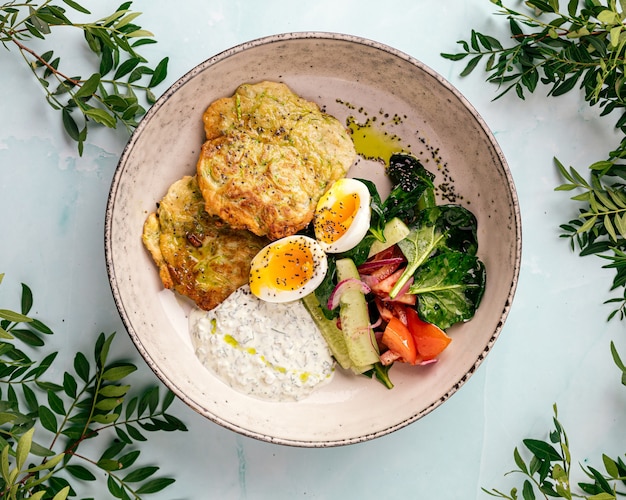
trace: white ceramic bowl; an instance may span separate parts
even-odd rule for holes
[[[467,381],[491,349],[503,327],[517,284],[521,254],[521,219],[514,185],[503,155],[485,123],[464,97],[439,75],[412,57],[379,43],[347,35],[309,32],[284,34],[245,43],[212,57],[182,77],[154,104],[135,131],[123,153],[113,179],[107,207],[105,228],[106,262],[114,298],[124,324],[141,355],[164,384],[193,409],[222,426],[251,437],[280,444],[313,447],[345,445],[379,437],[410,424],[441,405]],[[474,319],[451,330],[454,339],[437,364],[424,367],[394,366],[391,373],[395,388],[391,391],[371,379],[337,373],[332,382],[304,401],[289,403],[264,402],[235,392],[213,376],[197,361],[188,335],[186,317],[189,307],[168,291],[163,291],[154,265],[141,242],[142,224],[171,184],[185,174],[194,174],[197,156],[203,140],[202,113],[212,100],[231,95],[240,83],[264,80],[283,81],[304,98],[315,101],[343,122],[351,115],[360,121],[377,116],[378,124],[391,134],[397,134],[431,171],[440,165],[438,183],[449,183],[477,217],[479,226],[479,254],[489,273],[485,295]],[[380,164],[361,159],[349,175],[374,179],[384,193],[388,187]]]

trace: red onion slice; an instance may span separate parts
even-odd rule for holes
[[[375,270],[388,265],[398,265],[404,262],[404,259],[400,257],[395,257],[397,258],[392,258],[368,261],[358,266],[358,271],[365,273]]]
[[[362,281],[355,278],[349,278],[339,282],[332,291],[327,304],[328,309],[331,310],[335,309],[339,304],[341,296],[346,290],[351,289],[358,288],[365,294],[369,293],[372,289]]]

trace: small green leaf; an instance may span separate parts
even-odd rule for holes
[[[95,349],[94,354],[97,359],[99,367],[105,366],[109,354],[110,348],[112,342],[115,337],[115,334],[110,335],[109,337],[105,337],[103,333],[99,337],[97,345]]]
[[[107,487],[112,496],[116,498],[123,498],[123,489],[117,482],[113,475],[109,475],[107,481]],[[138,491],[134,493],[139,493]]]
[[[98,73],[93,73],[87,80],[83,82],[79,89],[74,95],[75,99],[89,98],[96,92],[102,76]]]
[[[109,128],[115,128],[117,121],[115,117],[107,111],[103,109],[95,108],[88,108],[83,111],[85,115],[93,120],[98,123],[104,125]]]
[[[131,386],[129,385],[116,386],[114,385],[107,385],[98,390],[98,394],[105,397],[112,397],[116,398],[125,396]]]
[[[120,469],[121,468],[121,464],[116,460],[110,459],[102,459],[97,462],[98,467],[106,471],[116,471]]]
[[[610,30],[610,34],[609,37],[611,42],[611,46],[615,48],[619,46],[620,40],[620,36],[622,32],[623,29],[621,25],[615,27]]]
[[[133,442],[132,441],[126,432],[122,430],[119,426],[115,426],[115,431],[120,441],[126,444],[130,444]]]
[[[77,393],[77,384],[75,378],[67,372],[64,372],[63,388],[66,394],[71,398],[75,398]]]
[[[74,369],[79,377],[86,382],[89,380],[89,372],[90,370],[89,363],[84,355],[80,351],[75,355],[74,362]]]
[[[619,18],[616,12],[609,9],[605,9],[599,13],[596,17],[600,22],[606,25],[614,24],[619,22]]]
[[[30,451],[33,455],[41,457],[50,457],[55,455],[55,453],[51,450],[45,446],[33,441],[31,446],[31,450]]]
[[[56,433],[58,428],[57,425],[57,420],[55,414],[51,410],[44,406],[39,406],[39,416],[41,423],[43,427],[51,432]]]
[[[163,398],[162,407],[161,405],[162,411],[163,411],[167,410],[173,402],[175,399],[175,394],[170,390],[166,390],[166,392]]]
[[[2,449],[0,456],[0,469],[3,478],[5,482],[9,481],[10,468],[9,455],[9,451],[11,450],[11,446],[7,443]]]
[[[613,241],[617,241],[617,235],[614,227],[612,223],[611,217],[607,214],[608,215],[605,215],[603,219],[603,223],[604,227],[609,235]]]
[[[102,379],[109,381],[117,381],[122,379],[137,370],[136,366],[129,364],[125,364],[112,367],[105,370],[102,375]]]
[[[27,469],[27,473],[31,473],[44,470],[50,470],[55,468],[61,461],[65,455],[64,453],[61,453],[50,458],[45,462],[37,466],[31,467]]]
[[[0,425],[15,421],[18,417],[18,415],[12,413],[4,412],[0,412]]]
[[[25,329],[19,329],[15,328],[10,331],[14,336],[26,344],[35,347],[40,347],[44,345],[43,341],[35,332]]]
[[[33,303],[33,298],[31,289],[26,285],[22,282],[21,307],[21,313],[24,315],[28,315],[32,307]]]
[[[65,130],[69,137],[75,141],[79,141],[79,128],[71,114],[71,111],[65,106],[62,110],[62,122]]]
[[[27,408],[32,412],[36,411],[39,406],[35,392],[27,385],[23,383],[22,390],[26,404]]]
[[[70,486],[66,486],[59,490],[58,492],[53,498],[52,500],[66,500],[70,492],[71,491]]]
[[[123,478],[125,482],[130,482],[128,483],[144,481],[149,477],[155,474],[159,469],[158,467],[154,466],[146,466],[132,471]]]
[[[616,462],[605,454],[604,453],[602,457],[605,468],[607,472],[613,479],[617,479],[620,477],[620,473],[618,465]]]
[[[18,471],[21,471],[25,464],[30,451],[33,439],[34,432],[35,430],[33,426],[20,437],[17,444],[16,455],[16,467]]]
[[[63,0],[64,3],[72,8],[77,11],[86,14],[91,14],[91,12],[76,2],[72,0]]]
[[[34,318],[33,318],[31,322],[29,324],[30,327],[35,329],[40,332],[48,335],[53,334],[53,331],[46,325],[39,320]]]
[[[30,322],[33,320],[27,316],[10,310],[4,309],[0,309],[0,317],[15,323]]]
[[[464,77],[469,75],[476,67],[478,63],[481,59],[483,55],[480,55],[473,57],[467,64],[464,69],[460,74],[460,76]]]
[[[524,461],[521,456],[517,447],[515,447],[514,452],[514,459],[515,463],[517,466],[523,473],[528,474],[528,470],[526,465]]]
[[[165,57],[158,63],[155,69],[151,79],[148,85],[149,88],[153,88],[163,82],[167,75],[167,68],[169,60],[169,57]]]
[[[97,414],[92,417],[93,421],[101,424],[106,425],[110,424],[114,422],[119,418],[119,414],[113,413],[109,413],[107,414]]]
[[[123,398],[107,398],[98,401],[95,406],[97,409],[106,411],[113,410],[123,402]]]
[[[536,498],[533,487],[530,481],[529,480],[525,480],[523,486],[522,492],[523,498],[525,500],[535,500]]]
[[[141,494],[149,494],[158,492],[162,490],[175,482],[175,480],[171,478],[157,478],[159,479],[154,479],[145,483],[139,488],[137,489],[136,493]]]
[[[122,466],[122,468],[128,468],[132,466],[136,461],[140,455],[140,451],[138,450],[134,450],[119,458],[119,461]]]
[[[137,17],[141,15],[141,13],[139,12],[133,12],[127,14],[116,22],[115,26],[118,30],[134,21]]]
[[[141,61],[141,58],[135,57],[127,60],[122,63],[118,68],[113,78],[117,80],[131,72]]]
[[[139,29],[126,34],[126,37],[130,38],[149,37],[153,37],[154,35],[153,33],[147,30],[141,29]]]
[[[562,460],[561,456],[555,449],[552,445],[543,441],[534,439],[524,439],[523,442],[525,445],[537,458],[551,461],[558,460]]]
[[[127,423],[126,428],[126,429],[128,433],[131,438],[137,441],[146,441],[146,439],[140,431],[135,427]]]
[[[66,466],[67,472],[78,479],[85,481],[93,481],[97,479],[94,474],[85,467],[80,465],[74,465],[70,464]]]
[[[443,58],[448,59],[454,61],[459,61],[463,59],[469,55],[468,53],[458,53],[454,54],[448,53],[442,53],[440,54]]]
[[[48,403],[51,410],[59,415],[65,415],[66,413],[64,406],[63,400],[57,395],[52,391],[48,391]]]

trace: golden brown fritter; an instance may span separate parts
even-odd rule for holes
[[[196,177],[186,176],[172,185],[160,203],[157,212],[150,214],[144,224],[143,241],[159,269],[159,274],[164,286],[190,298],[202,309],[209,310],[215,307],[240,286],[248,281],[251,260],[268,241],[245,230],[233,230],[216,217],[209,215],[204,209],[204,200],[198,188]]]
[[[273,240],[295,233],[310,224],[318,199],[334,181],[345,176],[357,155],[349,134],[339,121],[321,111],[317,105],[296,95],[284,84],[272,82],[241,85],[232,97],[219,99],[209,106],[203,117],[207,140],[203,146],[197,166],[198,183],[206,204],[206,211],[219,217],[235,228],[246,229],[260,236],[267,236]]]

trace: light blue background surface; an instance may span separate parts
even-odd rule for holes
[[[523,220],[523,258],[520,280],[513,308],[495,347],[473,377],[444,405],[409,427],[368,443],[332,449],[303,449],[277,446],[243,437],[211,423],[176,401],[173,412],[189,426],[189,433],[154,434],[142,448],[143,459],[160,464],[162,473],[176,476],[177,482],[156,498],[172,499],[395,498],[462,499],[487,498],[480,487],[509,490],[516,478],[503,475],[513,468],[512,451],[526,437],[545,438],[552,425],[552,406],[555,402],[570,439],[575,481],[584,479],[577,463],[601,467],[602,452],[614,457],[624,453],[626,441],[625,394],[608,348],[612,339],[626,358],[623,322],[605,320],[611,308],[604,305],[613,275],[597,257],[579,258],[559,236],[558,225],[571,219],[579,208],[553,188],[561,182],[551,161],[554,156],[584,172],[589,163],[602,159],[619,141],[613,130],[614,117],[600,118],[596,109],[589,109],[577,92],[559,99],[545,98],[543,88],[523,102],[512,95],[492,103],[497,88],[487,85],[481,72],[464,79],[457,77],[464,65],[442,59],[439,52],[456,52],[456,40],[468,38],[471,28],[504,37],[505,20],[494,16],[495,8],[488,0],[447,1],[411,0],[385,2],[322,0],[309,3],[273,0],[261,2],[200,0],[173,2],[136,0],[131,8],[143,12],[138,24],[154,32],[159,43],[142,51],[155,64],[164,55],[170,56],[169,76],[160,92],[200,62],[231,46],[263,36],[290,31],[333,31],[362,36],[393,46],[424,62],[453,83],[476,108],[494,133],[508,161],[517,186]],[[43,93],[15,49],[10,47],[0,55],[1,120],[0,125],[0,206],[1,220],[0,271],[7,275],[0,289],[0,308],[18,308],[19,282],[31,285],[35,298],[34,313],[56,332],[50,341],[69,361],[78,349],[89,352],[98,333],[118,331],[113,354],[129,357],[141,367],[134,383],[139,386],[156,382],[127,337],[112,300],[104,263],[103,238],[104,214],[110,181],[127,137],[123,132],[92,131],[82,158],[62,133],[59,113],[46,106]],[[81,51],[67,34],[53,38],[69,73],[87,73]],[[119,2],[84,0],[96,15],[112,13]],[[96,498],[107,498],[103,490],[92,493]]]

